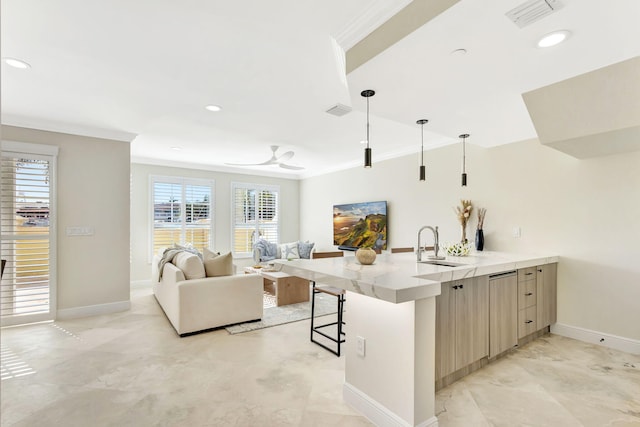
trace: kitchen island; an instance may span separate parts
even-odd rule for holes
[[[280,260],[276,262],[276,269],[288,274],[314,281],[320,285],[334,286],[348,291],[345,315],[347,338],[345,346],[345,381],[343,392],[345,401],[380,426],[437,426],[434,409],[435,377],[436,297],[440,294],[443,283],[534,267],[558,262],[557,256],[512,254],[493,252],[483,252],[464,257],[447,257],[446,261],[461,265],[453,267],[416,262],[416,255],[411,253],[380,254],[373,265],[360,265],[353,255],[342,258]]]

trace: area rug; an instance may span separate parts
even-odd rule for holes
[[[254,322],[248,322],[224,327],[231,334],[236,334],[270,327],[293,322],[309,319],[311,315],[311,301],[286,305],[278,307],[274,306],[274,301],[269,300],[269,294],[265,293],[263,317],[260,321]],[[315,301],[315,317],[337,313],[337,302],[335,297],[317,293]]]

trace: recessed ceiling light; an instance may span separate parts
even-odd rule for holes
[[[221,111],[222,108],[220,106],[216,105],[207,105],[205,108],[210,111],[215,112]]]
[[[24,61],[15,58],[11,58],[7,57],[8,58],[3,58],[4,62],[9,65],[15,68],[24,69],[32,68],[31,67],[31,65]]]
[[[465,55],[467,52],[467,50],[463,48],[459,48],[459,49],[452,50],[450,54],[453,55],[458,56]]]
[[[181,147],[177,146],[172,146],[171,149],[175,151],[181,151],[182,149]]]
[[[562,42],[568,38],[570,34],[570,32],[566,30],[559,30],[561,31],[556,31],[545,35],[538,41],[537,46],[542,48],[554,46]]]

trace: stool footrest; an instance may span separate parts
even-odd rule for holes
[[[320,287],[316,287],[314,288],[316,292],[320,292],[335,296],[345,295],[345,290],[343,289],[327,286],[322,286]]]
[[[314,281],[312,281],[313,289],[312,295],[311,314],[310,341],[324,348],[339,357],[341,352],[341,344],[345,342],[345,338],[346,334],[343,332],[342,328],[345,323],[343,320],[343,310],[345,299],[345,290],[329,286],[322,286],[318,287]],[[315,315],[315,296],[319,293],[324,293],[336,297],[337,303],[337,321],[315,326],[314,327]],[[315,340],[314,338],[314,334],[318,334],[331,341],[337,344],[335,350],[324,344]],[[332,336],[320,330],[322,328],[330,327],[331,326],[335,326],[337,330],[336,336]]]

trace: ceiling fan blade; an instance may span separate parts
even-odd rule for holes
[[[292,170],[302,170],[306,168],[300,166],[296,166],[284,164],[281,163],[279,166],[282,168]]]
[[[277,158],[278,162],[282,162],[286,161],[290,159],[294,156],[294,152],[293,151],[290,151],[286,152]]]

